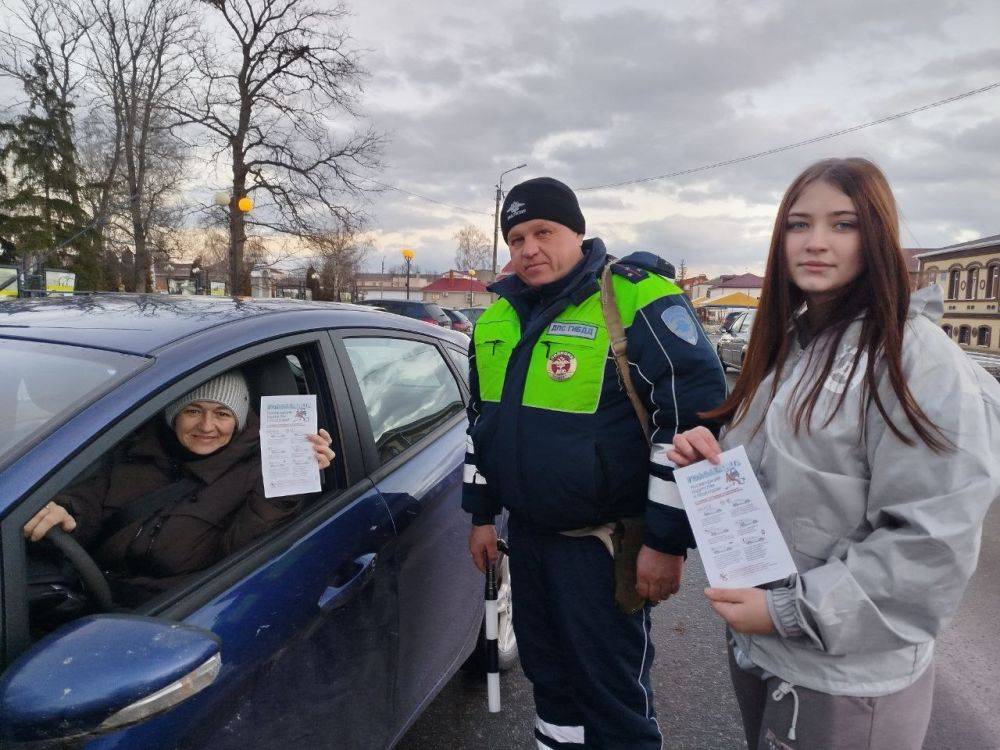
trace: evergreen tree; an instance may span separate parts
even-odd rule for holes
[[[14,248],[13,254],[28,268],[38,265],[57,265],[77,272],[77,289],[102,288],[102,272],[88,216],[81,203],[73,134],[72,103],[63,101],[52,84],[43,57],[37,54],[32,63],[33,73],[24,78],[24,87],[28,97],[28,111],[12,122],[0,123],[0,158],[6,178],[0,194],[0,236]]]

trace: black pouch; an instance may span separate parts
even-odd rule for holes
[[[612,534],[612,542],[614,550],[614,567],[615,601],[618,609],[629,616],[640,610],[647,602],[636,593],[636,569],[638,553],[644,542],[645,525],[642,516],[618,519]]]

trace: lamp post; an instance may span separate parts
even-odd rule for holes
[[[244,215],[250,212],[254,205],[252,199],[245,195],[237,198],[225,192],[219,192],[214,195],[213,201],[216,205],[225,209],[227,214],[230,236],[230,243],[228,255],[229,275],[229,293],[233,296],[237,296],[240,292],[241,267],[243,262],[243,246],[246,239],[245,232],[245,220]]]
[[[495,208],[495,221],[493,242],[492,263],[492,270],[494,279],[496,278],[497,270],[497,254],[499,226],[499,214],[501,202],[503,198],[502,185],[503,176],[509,173],[528,166],[524,163],[500,173],[496,187]]]
[[[401,252],[406,264],[406,299],[410,300],[410,272],[412,259],[414,258],[414,252],[408,248],[403,248]]]

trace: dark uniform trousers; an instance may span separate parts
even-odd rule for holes
[[[535,733],[539,749],[556,748],[607,750],[661,750],[662,738],[656,721],[649,675],[655,651],[650,636],[650,607],[627,617],[615,607],[612,558],[601,541],[593,537],[572,537],[539,530],[511,516],[509,532],[510,559],[515,631],[523,670],[533,686],[537,715]]]

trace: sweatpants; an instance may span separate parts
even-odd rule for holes
[[[522,668],[533,686],[536,714],[535,736],[539,750],[566,748],[573,750],[661,750],[662,739],[656,719],[649,674],[654,652],[650,636],[649,606],[628,617],[615,607],[612,558],[600,540],[594,537],[573,537],[536,530],[512,517],[509,530],[510,565],[515,631]]]
[[[745,731],[749,750],[921,750],[929,721],[933,697],[934,677],[933,664],[910,686],[898,692],[878,697],[858,697],[833,695],[790,684],[773,675],[762,681],[759,671],[745,671],[738,666],[730,647],[729,652],[730,672]]]

